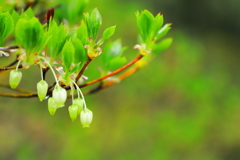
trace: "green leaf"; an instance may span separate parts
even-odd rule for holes
[[[83,45],[81,41],[77,38],[77,40],[76,38],[73,42],[74,48],[75,46],[74,61],[76,64],[80,62],[84,62],[87,58],[87,52]]]
[[[143,42],[145,43],[151,40],[151,32],[153,25],[154,21],[154,17],[149,11],[145,10],[143,11],[142,12],[142,13],[137,12],[136,14],[137,18],[138,27],[141,35],[142,37]]]
[[[125,58],[121,57],[123,53],[126,48],[127,47],[122,47],[122,43],[120,39],[119,40],[115,40],[117,41],[107,43],[107,44],[104,49],[105,50],[103,54],[102,52],[103,62],[103,67],[107,70],[112,70],[119,67],[127,61],[123,60],[127,58]],[[116,63],[116,65],[113,64]],[[113,60],[114,59],[116,60]]]
[[[161,43],[156,44],[154,48],[153,49],[153,53],[156,54],[160,53],[166,49],[169,48],[173,40],[172,38],[166,38],[164,39],[160,42]]]
[[[1,13],[0,16],[0,46],[3,45],[4,42],[6,37],[13,32],[14,28],[14,22],[12,17],[8,12],[6,13]]]
[[[48,42],[48,53],[53,59],[61,53],[63,47],[66,41],[67,36],[67,32],[65,28],[62,24],[59,26],[58,27],[56,23],[53,19],[50,23],[48,31],[48,35],[50,38]]]
[[[107,70],[111,71],[115,70],[119,68],[125,64],[126,64],[127,60],[126,57],[116,57],[112,59],[111,59],[107,67]]]
[[[71,120],[74,121],[76,120],[78,113],[78,105],[74,104],[70,106],[69,107],[68,109]]]
[[[73,62],[74,58],[74,54],[75,50],[73,45],[71,41],[66,41],[66,42],[63,48],[62,53],[62,59],[65,67],[65,71],[68,72],[70,69],[71,65]]]
[[[12,12],[12,17],[14,21],[14,24],[16,24],[20,17],[20,16],[14,9]]]
[[[85,9],[88,2],[88,0],[73,0],[67,5],[68,21],[71,23],[69,24],[75,25],[76,22],[79,22],[82,17],[82,13],[84,12],[84,8]]]
[[[154,38],[157,40],[161,38],[166,35],[171,28],[171,24],[165,24],[158,32],[156,37]]]
[[[45,46],[48,40],[48,36],[44,33],[43,27],[37,18],[34,17],[30,19],[22,19],[24,18],[19,19],[19,20],[16,25],[15,34],[16,37],[21,46],[26,50],[27,56],[33,54],[39,54],[39,52],[41,52]]]
[[[97,34],[100,27],[102,23],[102,18],[97,8],[95,8],[92,12],[90,16],[89,13],[86,13],[84,14],[86,22],[88,33],[89,39],[90,37],[94,39],[95,42],[97,35]]]
[[[77,34],[74,30],[73,32],[70,32],[68,33],[66,38],[69,39],[75,40],[77,38]]]
[[[153,36],[155,36],[161,28],[163,24],[164,19],[163,21],[163,14],[162,16],[159,12],[156,17],[155,17],[153,29]]]
[[[93,28],[93,39],[96,39],[96,36],[100,27],[102,23],[102,18],[97,8],[96,8],[92,11],[91,16],[92,17],[90,17]]]
[[[86,22],[82,22],[81,24],[77,29],[77,36],[85,46],[86,45],[88,44],[88,32],[87,27],[85,23]]]
[[[27,10],[21,13],[20,18],[30,19],[34,17],[35,17],[34,14],[34,13],[31,7],[30,6]]]
[[[106,65],[104,66],[107,66],[109,62],[112,58],[119,57],[121,56],[123,52],[122,43],[120,39],[119,40],[115,40],[117,41],[107,43],[107,44],[104,48],[104,53],[102,55],[104,64]]]
[[[102,41],[104,41],[108,39],[114,34],[116,26],[111,26],[113,27],[110,27],[104,30],[102,38]]]
[[[56,6],[60,4],[61,6],[59,7],[55,10],[54,19],[58,22],[66,21],[67,19],[67,23],[68,23],[70,27],[72,27],[78,23],[79,23],[83,16],[83,13],[87,5],[88,1],[89,0],[60,0],[56,1],[52,1],[57,3],[53,4],[51,4],[52,6],[56,5]]]
[[[87,34],[88,32],[88,37],[92,37],[92,26],[90,18],[90,14],[87,12],[85,12],[84,15],[85,20],[86,24]]]
[[[75,65],[71,70],[70,73],[75,73],[73,72],[79,71],[81,65],[79,64]]]

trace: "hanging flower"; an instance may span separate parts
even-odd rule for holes
[[[78,107],[79,109],[78,105],[74,104],[70,106],[69,107],[68,109],[70,117],[72,120],[73,121],[75,121],[76,117],[77,119],[78,111]]]
[[[91,110],[90,112],[90,110],[86,108],[87,109],[82,110],[80,117],[81,122],[83,126],[83,128],[88,127],[89,127],[92,121],[93,115]]]
[[[67,91],[63,88],[57,85],[53,91],[53,98],[58,107],[63,107],[65,102],[67,98]]]
[[[48,110],[50,114],[50,115],[54,115],[58,107],[53,98],[51,96],[48,100]]]
[[[21,80],[22,76],[22,72],[21,72],[17,70],[12,70],[10,73],[9,83],[12,89],[15,89],[19,84]]]
[[[78,114],[80,114],[80,113],[83,109],[84,104],[83,99],[79,98],[77,98],[73,100],[73,104],[74,104],[78,106]]]
[[[38,82],[37,85],[37,90],[38,96],[40,101],[44,101],[43,100],[46,96],[48,88],[48,85],[46,81],[42,80]]]

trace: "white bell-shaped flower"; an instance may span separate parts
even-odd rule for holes
[[[77,98],[73,100],[73,104],[76,104],[78,107],[78,116],[80,113],[83,109],[84,104],[83,99],[79,98]]]
[[[81,112],[80,119],[83,126],[83,128],[88,127],[89,127],[92,121],[93,117],[92,111],[90,111],[90,110],[86,108],[87,109],[82,110]]]
[[[70,117],[72,120],[73,121],[75,121],[76,117],[77,119],[78,111],[78,107],[79,109],[78,105],[74,104],[70,106],[69,107],[68,109]]]
[[[22,72],[21,72],[17,70],[12,70],[10,73],[9,83],[11,87],[11,88],[15,89],[19,84],[21,80],[22,76]]]
[[[48,100],[48,110],[50,114],[50,115],[54,115],[58,107],[53,98],[51,96]]]
[[[58,107],[63,107],[65,102],[67,98],[67,91],[63,88],[57,85],[53,91],[52,94],[54,100]]]
[[[38,96],[40,101],[44,101],[43,100],[46,96],[48,89],[48,85],[46,81],[42,80],[38,82],[37,85],[37,90]]]

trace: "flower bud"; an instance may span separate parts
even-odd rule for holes
[[[53,98],[51,96],[48,100],[48,110],[50,114],[50,115],[54,115],[58,107]]]
[[[53,97],[54,100],[58,107],[63,107],[65,102],[67,98],[67,91],[63,88],[59,86],[56,86],[52,93]]]
[[[81,98],[77,98],[73,100],[73,104],[76,104],[78,107],[78,115],[80,115],[80,113],[83,109],[83,104],[84,104],[82,99]]]
[[[22,72],[21,72],[17,70],[12,70],[10,73],[9,83],[10,83],[11,88],[15,89],[19,84],[22,77]]]
[[[81,111],[80,119],[83,126],[84,127],[82,128],[89,127],[90,123],[91,124],[93,116],[92,111],[89,110],[89,109],[85,109]]]
[[[48,85],[46,81],[42,80],[38,82],[37,85],[37,90],[38,96],[40,101],[44,101],[43,100],[46,96],[48,88]]]
[[[75,121],[76,117],[77,119],[78,111],[78,107],[79,109],[78,105],[74,104],[70,106],[69,107],[68,109],[70,117],[72,120],[73,121]]]

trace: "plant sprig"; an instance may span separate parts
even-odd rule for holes
[[[8,97],[21,98],[39,97],[40,101],[48,98],[48,108],[51,115],[54,115],[57,109],[63,107],[68,96],[66,91],[70,90],[73,103],[69,108],[69,113],[72,120],[76,119],[77,115],[81,116],[81,121],[84,127],[88,127],[92,120],[92,113],[86,106],[85,100],[80,88],[86,87],[99,82],[97,87],[90,90],[84,94],[91,94],[113,85],[128,77],[149,63],[156,55],[169,47],[172,42],[172,38],[163,38],[171,28],[171,24],[164,24],[164,20],[163,15],[159,14],[155,16],[147,10],[140,12],[136,11],[137,25],[140,36],[140,41],[133,48],[138,49],[138,53],[135,59],[128,62],[123,54],[127,50],[122,45],[122,40],[109,41],[116,31],[116,24],[104,29],[102,33],[99,32],[104,20],[97,7],[91,13],[85,12],[80,16],[76,18],[84,9],[87,1],[62,1],[63,5],[62,8],[50,8],[47,12],[45,20],[41,22],[34,14],[34,10],[28,6],[26,10],[19,14],[17,11],[13,10],[14,6],[10,7],[12,11],[0,11],[0,50],[1,55],[9,56],[16,54],[16,60],[7,66],[0,68],[0,71],[6,71],[11,70],[10,79],[10,85],[0,83],[0,86],[15,89],[20,93],[12,93],[0,92],[0,96]],[[33,92],[17,87],[20,82],[22,75],[21,69],[27,69],[33,65],[38,65],[40,69],[41,79],[37,85],[37,92]],[[88,79],[85,72],[98,56],[102,56],[101,77],[94,79]],[[55,82],[50,85],[45,81],[46,73],[51,69]],[[5,46],[5,41],[13,32],[12,42],[17,44],[13,46]],[[78,98],[76,101],[73,94],[77,89]],[[59,11],[63,11],[66,13],[59,16]],[[82,107],[82,99],[84,102],[84,107]],[[10,52],[15,48],[16,52]],[[76,4],[81,7],[77,9]],[[18,66],[13,66],[16,62]]]

